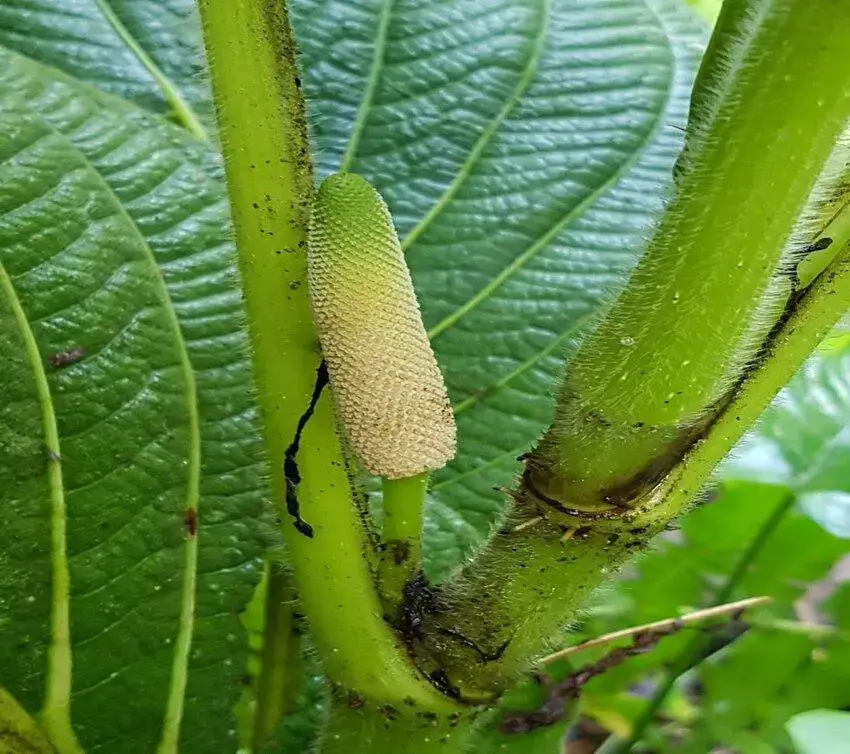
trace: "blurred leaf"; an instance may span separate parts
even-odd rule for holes
[[[764,415],[756,429],[747,436],[719,473],[726,479],[742,479],[786,486],[797,492],[800,508],[835,536],[850,538],[850,475],[846,470],[850,463],[850,349],[833,349],[815,357],[805,366]]]
[[[799,499],[799,504],[802,510],[831,534],[846,539],[850,539],[850,493],[844,492],[830,491],[832,492],[815,492],[802,495]]]
[[[690,5],[709,23],[714,23],[720,11],[722,4],[722,0],[684,0]]]
[[[775,602],[744,616],[756,622],[749,632],[703,665],[677,688],[681,699],[688,698],[699,717],[690,723],[676,722],[668,707],[651,738],[662,751],[685,751],[699,754],[724,745],[751,752],[774,751],[790,745],[783,726],[789,715],[813,707],[850,705],[850,645],[843,636],[827,633],[788,633],[772,626],[774,620],[796,621],[793,603],[802,596],[810,583],[823,577],[847,550],[847,545],[793,508],[778,526],[743,579],[735,598],[769,594]],[[696,509],[681,520],[681,530],[656,539],[652,551],[636,562],[637,575],[616,585],[617,598],[606,603],[622,605],[620,615],[598,611],[581,626],[584,637],[677,615],[707,604],[727,577],[746,546],[787,492],[782,487],[748,482],[727,482],[714,500]],[[653,678],[669,659],[678,654],[691,629],[663,640],[651,652],[622,664],[588,683],[582,701],[582,711],[604,723],[609,708],[635,717],[643,707]],[[838,593],[835,599],[836,611],[843,605]],[[611,703],[619,697],[621,706]]]
[[[795,716],[788,721],[787,727],[800,754],[846,754],[850,745],[850,713],[831,710],[820,709],[803,713]]]

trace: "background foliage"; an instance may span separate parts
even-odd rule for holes
[[[242,694],[245,663],[242,612],[259,577],[258,560],[267,539],[260,520],[264,493],[213,121],[193,3],[188,0],[12,0],[0,5],[0,255],[42,359],[33,362],[7,294],[0,319],[4,364],[0,402],[0,680],[28,709],[38,710],[44,690],[51,584],[50,500],[39,379],[50,385],[63,460],[74,665],[72,713],[86,750],[154,750],[173,674],[174,643],[193,593],[195,632],[188,668],[181,751],[210,751],[237,731],[229,709]],[[551,393],[569,343],[631,266],[669,180],[687,110],[689,86],[708,32],[677,0],[356,0],[296,0],[292,12],[301,47],[320,177],[346,163],[378,186],[392,207],[458,417],[461,454],[436,478],[427,513],[424,543],[429,573],[440,579],[480,542],[497,519],[504,501],[492,488],[510,484],[522,454],[549,420]],[[598,600],[578,629],[584,637],[705,605],[778,500],[789,490],[799,499],[738,587],[738,596],[768,594],[775,602],[752,616],[752,630],[688,676],[650,731],[653,749],[705,751],[720,744],[745,753],[791,750],[785,722],[797,712],[850,704],[850,591],[838,562],[847,549],[850,489],[847,480],[850,349],[839,339],[796,382],[722,473],[722,487]],[[676,654],[685,637],[677,636],[591,682],[581,702],[584,719],[573,735],[592,739],[597,724],[622,733],[638,713],[659,665]],[[195,500],[201,513],[197,555],[186,535],[185,510]],[[58,371],[43,360],[69,348],[85,348],[81,362]],[[310,726],[297,719],[289,726],[301,739]],[[198,588],[186,582],[187,562]]]

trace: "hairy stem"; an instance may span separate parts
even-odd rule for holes
[[[441,677],[449,691],[474,701],[498,695],[565,628],[592,589],[685,508],[708,480],[713,470],[844,313],[850,300],[850,238],[833,222],[832,259],[805,289],[792,287],[793,264],[785,278],[789,291],[769,320],[773,328],[759,335],[759,348],[694,434],[644,480],[646,489],[635,489],[619,504],[566,491],[574,478],[562,463],[598,463],[599,474],[581,471],[581,480],[600,480],[644,440],[634,440],[631,428],[623,432],[578,412],[583,432],[563,433],[573,402],[561,400],[560,427],[548,433],[548,446],[529,459],[511,518],[472,564],[445,588],[408,596],[408,607],[420,606],[411,619],[414,650],[424,671]],[[615,353],[614,336],[638,321],[643,305],[653,342],[646,344],[648,375],[617,372],[623,394],[648,403],[658,384],[679,379],[677,360],[693,356],[717,374],[709,354],[703,353],[705,321],[692,303],[677,321],[669,320],[671,299],[666,293],[654,303],[628,290],[599,331],[579,351],[579,370],[586,382],[595,358],[613,373],[632,357]],[[765,190],[750,184],[760,199],[775,191],[777,202],[765,211],[755,208],[759,223],[752,227],[738,200],[731,202],[722,184],[714,185],[692,165],[686,166],[682,181],[693,171],[703,183],[704,205],[693,203],[681,223],[701,238],[700,252],[713,266],[725,262],[711,245],[708,230],[700,226],[715,204],[733,206],[735,218],[726,218],[725,233],[739,226],[748,227],[731,260],[746,259],[750,249],[770,229],[775,246],[783,249],[803,207],[809,212],[811,184],[820,175],[845,122],[831,113],[818,113],[832,122],[829,140],[820,130],[824,123],[808,123],[819,146],[816,159],[802,146],[812,160],[804,165],[797,160],[793,171],[759,173]],[[730,277],[728,268],[716,271],[730,286],[706,291],[722,331],[740,343],[752,321],[752,309],[735,303],[746,292],[734,279],[737,261]],[[789,51],[798,45],[798,31],[821,25],[804,3],[784,0],[750,4],[754,8],[776,12],[764,17],[779,28]],[[811,78],[834,85],[833,100],[850,107],[850,90],[805,38],[800,44],[817,62]],[[760,121],[757,113],[734,113],[759,122],[761,131],[748,133],[753,141],[788,137],[782,111],[773,104],[771,122]],[[773,73],[744,66],[742,76],[766,75],[766,88],[775,77],[796,79],[809,63],[789,53],[801,68],[785,72],[782,61],[750,51],[754,59],[771,58]],[[650,292],[696,281],[693,272],[668,259],[673,277],[649,285]],[[726,170],[723,155],[689,156]],[[823,49],[836,53],[832,29],[823,29]],[[713,389],[699,374],[693,384],[706,397]],[[710,128],[722,115],[705,111],[700,117]],[[782,206],[784,232],[778,232],[773,214]],[[702,275],[712,277],[706,260],[693,260]],[[774,32],[747,44],[774,44]],[[657,258],[650,265],[662,279],[665,269]],[[690,341],[681,342],[677,330],[690,331]],[[600,397],[612,388],[600,377]],[[810,240],[823,230],[806,225]],[[640,271],[629,287],[645,285]],[[782,186],[798,198],[788,205]],[[669,233],[682,234],[667,217]],[[764,290],[773,285],[769,277],[760,279]],[[666,350],[671,343],[678,349],[676,359]],[[661,247],[668,242],[659,235],[653,243]],[[802,25],[788,27],[789,14]],[[658,450],[652,433],[647,448]],[[739,9],[738,0],[730,0],[729,9]],[[688,241],[680,234],[684,255]],[[798,130],[805,124],[793,115]],[[846,24],[838,37],[850,32]],[[743,160],[742,144],[735,148]]]
[[[282,520],[282,531],[299,598],[324,666],[332,680],[367,697],[400,706],[408,698],[428,709],[449,710],[453,708],[411,665],[400,642],[382,618],[382,610],[364,553],[367,545],[352,494],[328,393],[323,389],[317,340],[307,293],[307,223],[313,185],[300,76],[285,4],[277,0],[201,0],[200,7],[223,147],[266,450],[271,464],[270,486]]]
[[[585,340],[569,364],[552,426],[529,462],[528,480],[542,497],[587,510],[636,505],[669,471],[711,423],[781,317],[794,290],[792,239],[837,141],[850,118],[850,85],[843,70],[850,38],[847,10],[840,4],[811,3],[807,0],[730,0],[724,6],[706,62],[700,71],[676,191],[635,273],[599,328]]]
[[[713,471],[846,311],[850,295],[850,241],[844,241],[843,250],[806,291],[795,300],[784,321],[772,337],[762,360],[753,368],[715,422],[661,484],[635,508],[592,513],[551,506],[523,487],[518,491],[511,521],[501,529],[471,566],[447,587],[428,596],[435,609],[426,610],[417,632],[416,650],[422,667],[433,674],[435,665],[442,668],[449,684],[465,697],[479,700],[499,692],[564,629],[591,591],[687,506],[709,480]],[[526,528],[522,523],[537,520]]]
[[[485,702],[494,698],[526,670],[531,661],[559,639],[566,625],[595,587],[613,576],[616,569],[661,530],[674,513],[664,505],[649,507],[611,516],[573,515],[560,515],[557,520],[541,511],[535,501],[522,493],[517,496],[512,515],[473,562],[445,588],[432,590],[423,585],[419,592],[408,589],[405,617],[416,625],[409,628],[415,653],[426,673],[443,678],[448,691],[470,702]]]

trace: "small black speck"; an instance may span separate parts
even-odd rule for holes
[[[833,239],[829,237],[823,237],[812,244],[808,246],[804,249],[804,253],[809,253],[824,250],[830,247],[833,243]]]

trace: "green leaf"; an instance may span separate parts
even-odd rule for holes
[[[850,713],[833,710],[824,710],[820,709],[807,712],[794,716],[787,724],[788,729],[800,754],[839,754],[847,750],[847,744],[850,739]]]
[[[405,246],[425,319],[457,413],[460,454],[435,478],[425,531],[426,558],[432,575],[441,576],[492,527],[504,500],[492,488],[510,484],[519,468],[517,457],[528,449],[551,419],[551,396],[568,343],[633,262],[670,178],[687,111],[690,84],[705,33],[678,0],[631,0],[613,5],[603,0],[458,0],[449,4],[361,0],[357,3],[304,0],[293,5],[293,21],[301,44],[308,102],[312,109],[320,176],[337,170],[344,161],[376,186],[389,203]]]
[[[684,683],[679,690],[691,698],[699,717],[689,724],[690,752],[708,751],[717,746],[732,746],[743,751],[765,751],[788,746],[784,723],[790,715],[817,706],[840,706],[850,703],[850,645],[845,634],[830,629],[809,631],[797,621],[795,605],[811,584],[823,578],[846,552],[846,543],[826,532],[800,512],[789,510],[749,569],[733,599],[763,595],[771,596],[773,603],[743,617],[752,624],[750,631],[690,675],[699,684]],[[731,572],[744,549],[786,493],[783,487],[747,482],[726,482],[715,498],[681,519],[681,530],[656,539],[653,550],[636,563],[636,571],[616,586],[618,600],[605,599],[612,612],[600,610],[582,626],[582,637],[570,637],[573,643],[615,630],[679,615],[706,605]],[[605,723],[606,715],[622,707],[630,720],[638,716],[644,705],[636,705],[633,689],[652,677],[676,656],[695,629],[686,629],[679,634],[662,640],[652,651],[612,669],[589,683],[582,698],[583,711]],[[672,729],[668,750],[679,751],[682,744]],[[834,611],[839,624],[843,604],[837,592]],[[660,720],[653,735],[664,741]]]
[[[720,472],[727,479],[750,479],[789,487],[797,492],[800,508],[834,535],[850,539],[850,479],[845,471],[850,461],[850,433],[847,428],[850,418],[850,350],[845,347],[832,350],[811,360],[765,414],[756,429],[747,436],[736,453]]]
[[[250,393],[251,380],[229,243],[224,189],[211,178],[217,158],[178,128],[17,54],[0,48],[0,261],[5,269],[0,336],[3,352],[0,446],[0,682],[51,733],[61,752],[74,751],[73,734],[85,751],[155,751],[207,752],[220,749],[236,732],[231,710],[238,697],[245,663],[245,635],[238,618],[258,577],[257,562],[264,546],[262,466]]]
[[[213,110],[206,79],[201,37],[193,0],[14,0],[0,5],[0,45],[62,70],[79,80],[121,97],[151,111],[169,114],[184,125],[212,130]]]

